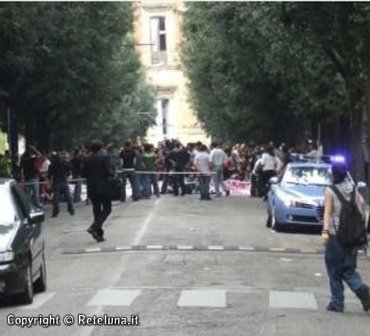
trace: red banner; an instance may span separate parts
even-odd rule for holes
[[[234,180],[231,179],[229,180],[224,181],[227,187],[229,188],[231,197],[232,196],[250,196],[250,191],[251,183],[247,181],[244,181]]]

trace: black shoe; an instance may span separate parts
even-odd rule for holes
[[[369,311],[370,309],[370,296],[369,287],[366,285],[362,285],[356,292],[357,297],[360,299],[364,311]]]
[[[58,217],[58,214],[53,214],[52,213],[51,218],[55,218]]]
[[[91,234],[94,239],[98,242],[101,242],[105,240],[103,237],[104,236],[99,235],[97,232],[90,228],[86,231]]]
[[[98,241],[96,242],[101,242],[105,241],[105,238],[102,236],[97,235],[97,237],[94,236],[94,238]]]
[[[334,312],[342,313],[344,310],[345,309],[337,306],[331,302],[330,302],[326,308],[327,311]]]

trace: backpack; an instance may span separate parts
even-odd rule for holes
[[[346,200],[338,188],[334,185],[332,185],[331,188],[336,195],[340,201],[342,206],[339,217],[339,225],[338,229],[336,233],[338,239],[342,246],[349,247],[358,248],[362,247],[367,244],[367,230],[365,221],[362,216],[357,206],[356,201],[356,190],[354,186],[349,202]]]

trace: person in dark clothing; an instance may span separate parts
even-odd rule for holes
[[[82,183],[82,179],[83,157],[83,152],[81,148],[76,148],[74,152],[73,156],[71,160],[71,165],[72,177],[74,181],[75,186],[74,190],[73,201],[77,203],[77,202],[81,202]]]
[[[164,168],[165,172],[170,172],[174,167],[174,162],[171,158],[172,153],[174,150],[174,144],[170,140],[166,140],[165,143],[165,149],[163,150],[164,162]],[[170,184],[171,180],[171,176],[168,174],[164,174],[163,177],[162,185],[161,190],[161,194],[166,194],[167,192],[168,184]]]
[[[111,197],[109,180],[114,174],[111,168],[109,157],[102,151],[103,143],[99,140],[94,140],[91,144],[91,154],[85,159],[83,170],[83,175],[87,180],[87,192],[93,207],[94,223],[86,230],[99,242],[104,241],[104,232],[102,228],[103,224],[111,212]]]
[[[132,146],[131,142],[127,141],[124,145],[124,148],[119,156],[122,160],[122,167],[124,171],[122,178],[123,180],[123,201],[127,200],[126,199],[126,187],[127,179],[129,180],[132,190],[132,197],[134,201],[138,201],[140,197],[139,196],[139,192],[137,184],[137,181],[135,177],[136,157],[136,153]]]
[[[62,159],[58,153],[54,152],[51,155],[51,163],[48,169],[48,179],[52,182],[53,192],[53,206],[52,217],[57,217],[59,213],[59,202],[60,194],[63,194],[64,198],[66,199],[68,212],[72,215],[76,212],[74,211],[72,198],[69,187],[67,181],[68,176],[71,170],[70,164],[66,159]]]
[[[173,176],[173,195],[178,197],[179,193],[179,186],[181,189],[181,196],[185,196],[186,192],[185,187],[184,174],[183,174],[190,161],[190,155],[186,149],[186,148],[182,147],[180,142],[175,142],[175,148],[169,155],[169,160],[174,162],[174,169],[175,173]],[[175,174],[179,172],[181,174]]]
[[[25,188],[26,192],[35,206],[40,208],[40,201],[39,176],[37,168],[37,161],[41,154],[35,147],[29,145],[21,157],[20,165],[22,176],[22,181],[25,182]]]

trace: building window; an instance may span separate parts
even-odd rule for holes
[[[162,133],[165,138],[168,133],[168,112],[169,100],[167,99],[161,99],[161,105],[160,103],[162,122]]]
[[[151,17],[150,22],[151,50],[151,54],[152,64],[167,64],[167,51],[166,32],[166,28],[165,17],[161,16],[162,17]]]

